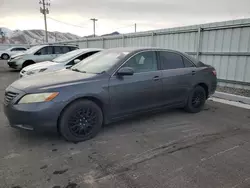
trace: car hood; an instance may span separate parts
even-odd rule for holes
[[[26,54],[22,52],[18,52],[17,54],[11,56],[11,58],[15,58],[21,56],[26,55]]]
[[[56,63],[51,61],[44,61],[46,62],[37,63],[28,66],[23,69],[25,72],[29,71],[38,70],[46,68],[48,68],[48,69],[57,67],[60,68],[64,68],[64,64],[60,63]]]
[[[95,74],[85,73],[76,72],[71,70],[65,69],[62,70],[53,72],[44,73],[22,78],[12,83],[10,86],[19,90],[21,90],[26,92],[30,92],[34,90],[41,90],[50,89],[76,84],[92,80],[98,77],[100,75]]]

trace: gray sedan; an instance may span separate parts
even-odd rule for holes
[[[63,70],[56,72],[33,76],[32,79],[28,78],[19,79],[13,83],[6,89],[4,103],[4,111],[12,127],[29,130],[39,131],[50,130],[59,131],[62,136],[67,140],[76,142],[86,140],[95,136],[103,125],[125,117],[137,115],[137,114],[158,109],[173,108],[184,108],[187,112],[196,113],[201,111],[207,98],[215,92],[217,83],[216,72],[213,67],[196,60],[184,53],[171,50],[156,48],[119,48],[113,49],[105,50],[91,56],[69,69]]]

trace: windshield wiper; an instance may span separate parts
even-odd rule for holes
[[[75,68],[70,70],[83,73],[86,73],[86,71],[81,71],[78,69]]]

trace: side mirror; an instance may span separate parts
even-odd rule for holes
[[[133,75],[134,73],[134,72],[133,68],[129,67],[122,67],[122,68],[118,70],[117,74],[118,76]]]
[[[81,60],[77,59],[75,59],[74,62],[74,64],[78,64]]]

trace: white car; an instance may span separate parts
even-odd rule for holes
[[[8,63],[9,67],[15,69],[20,70],[27,66],[37,63],[46,61],[50,61],[61,55],[77,49],[78,49],[78,47],[73,45],[55,44],[57,45],[49,44],[47,45],[39,45],[31,47],[29,50],[25,51],[25,53],[20,53],[16,55],[11,56],[7,63]]]
[[[1,59],[7,60],[12,56],[26,51],[28,49],[24,47],[12,47],[10,48],[9,48],[3,51],[0,51],[0,55]]]
[[[24,68],[20,71],[20,77],[24,77],[40,73],[57,71],[65,68],[68,68],[78,63],[82,60],[102,50],[103,49],[93,48],[87,48],[85,49],[78,49],[67,53],[60,56],[56,58],[51,61],[47,61],[30,65]]]

